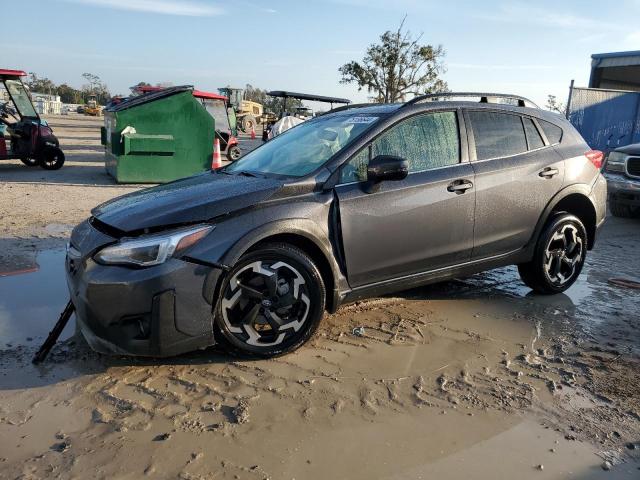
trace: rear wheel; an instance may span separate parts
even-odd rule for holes
[[[254,356],[267,357],[283,354],[295,350],[309,339],[317,328],[325,309],[326,295],[323,280],[316,266],[304,252],[288,244],[270,244],[245,254],[224,279],[216,309],[215,322],[217,336],[226,347],[235,352]]]
[[[624,218],[629,218],[633,217],[636,213],[635,209],[631,206],[626,204],[620,203],[614,200],[609,200],[609,207],[611,212],[613,216]]]
[[[56,170],[61,168],[65,162],[65,158],[64,154],[61,149],[57,148],[47,148],[40,157],[40,166],[47,170]]]
[[[545,294],[553,294],[565,291],[575,282],[583,267],[587,250],[587,236],[585,227],[577,217],[567,213],[563,213],[556,216],[550,220],[538,239],[532,261],[518,266],[521,278],[525,284],[538,293]]]

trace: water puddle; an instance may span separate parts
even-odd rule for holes
[[[38,346],[45,339],[57,320],[69,297],[64,274],[64,249],[42,251],[14,259],[10,267],[4,265],[0,272],[0,350],[22,346]],[[59,339],[64,340],[73,335],[75,328],[75,320],[73,316]]]

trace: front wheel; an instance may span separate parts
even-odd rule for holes
[[[234,145],[228,149],[227,156],[230,162],[231,161],[235,161],[239,159],[241,155],[241,151],[239,147],[240,146]]]
[[[214,323],[218,339],[228,348],[238,353],[261,357],[270,357],[293,351],[307,341],[315,331],[324,313],[326,298],[325,286],[317,267],[304,252],[288,244],[269,244],[245,254],[223,280],[216,308]]]
[[[249,133],[254,129],[256,125],[256,121],[254,117],[250,115],[248,115],[243,118],[242,122],[242,126],[243,130],[245,133]]]
[[[40,166],[47,170],[57,170],[61,168],[65,162],[65,158],[64,154],[61,149],[57,148],[48,148],[43,151],[40,157]]]
[[[20,159],[23,164],[29,167],[34,167],[39,165],[39,160],[35,158],[27,157],[26,158],[22,158]]]
[[[555,294],[565,291],[575,282],[583,267],[587,251],[587,237],[586,230],[580,219],[573,215],[564,212],[552,218],[542,232],[537,242],[533,259],[529,263],[517,265],[522,281],[537,293],[546,294]]]

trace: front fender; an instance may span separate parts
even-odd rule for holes
[[[220,273],[232,268],[249,249],[258,243],[280,235],[292,235],[314,245],[316,250],[321,253],[332,277],[333,285],[333,292],[328,292],[331,297],[329,304],[336,307],[339,302],[339,293],[348,287],[337,261],[330,235],[330,203],[312,202],[304,206],[303,211],[309,216],[303,217],[292,217],[280,212],[269,211],[265,209],[258,209],[219,223],[209,236],[187,253],[187,260],[216,267],[205,284],[203,294],[206,300],[213,305],[224,274]],[[268,221],[262,224],[267,217],[283,219]],[[292,206],[284,206],[288,210]]]

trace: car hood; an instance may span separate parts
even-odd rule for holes
[[[282,180],[205,172],[206,173],[128,194],[114,199],[100,205],[92,210],[91,214],[101,222],[124,232],[129,232],[154,228],[209,220],[220,215],[251,206],[267,199],[284,186]]]

